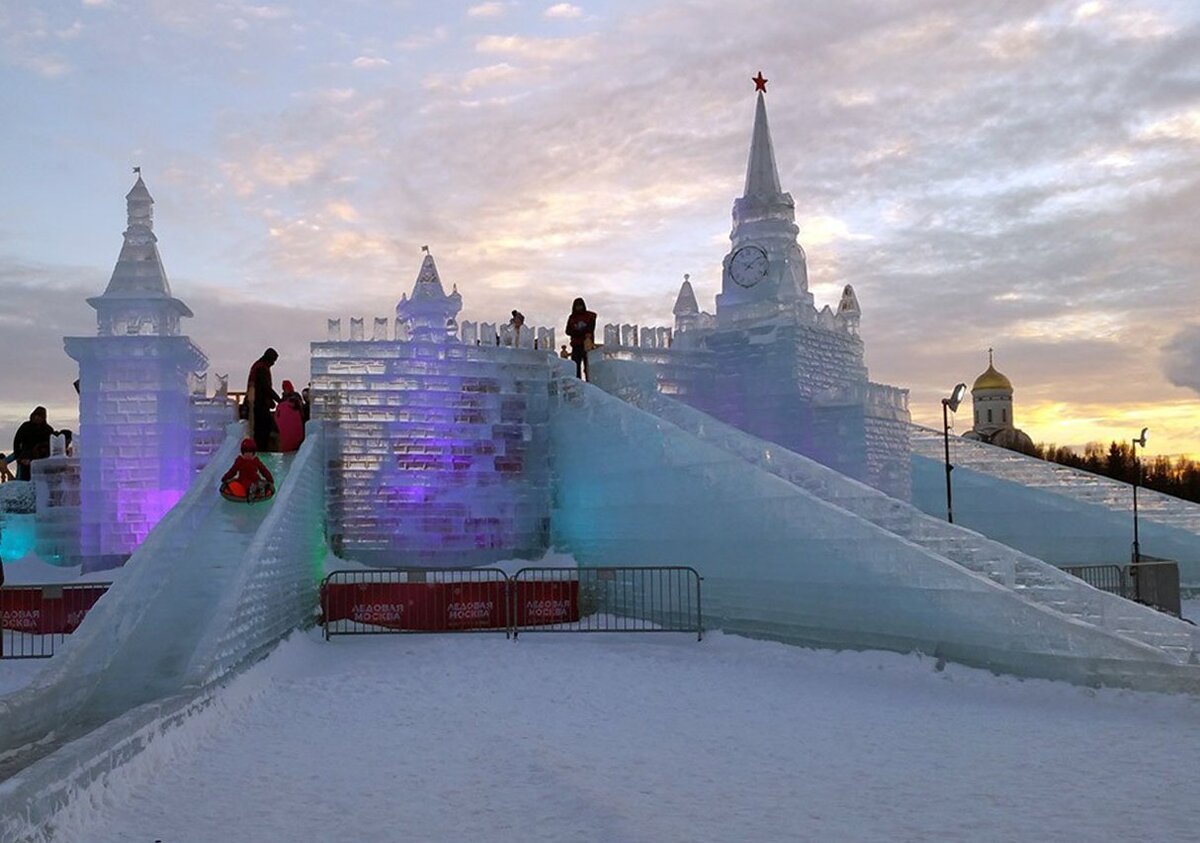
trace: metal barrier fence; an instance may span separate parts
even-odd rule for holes
[[[1181,615],[1181,598],[1179,584],[1178,563],[1171,561],[1143,561],[1139,563],[1122,566],[1114,565],[1064,566],[1061,570],[1083,580],[1093,587],[1177,616]]]
[[[617,567],[609,568],[523,568],[510,578],[497,568],[410,568],[339,570],[327,575],[320,588],[321,621],[326,639],[334,635],[462,631],[503,631],[514,638],[521,631],[574,632],[694,632],[703,638],[699,573],[689,567]]]
[[[0,658],[48,658],[53,656],[57,645],[79,626],[87,612],[111,586],[111,581],[102,583],[17,585],[0,587]]]
[[[508,576],[501,570],[486,568],[411,568],[336,570],[325,578],[320,587],[321,618],[326,640],[333,635],[394,633],[399,632],[492,631],[501,628],[508,632],[507,615]]]
[[[514,637],[521,632],[694,632],[701,641],[703,633],[701,611],[701,577],[694,568],[680,566],[665,567],[523,568],[513,575],[511,623]]]
[[[1091,565],[1089,566],[1063,566],[1063,571],[1083,580],[1094,588],[1123,597],[1128,597],[1126,578],[1120,565]]]

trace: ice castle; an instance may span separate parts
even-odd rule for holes
[[[151,227],[151,200],[140,178],[130,194],[125,244],[109,287],[95,299],[99,335],[66,340],[81,373],[80,457],[44,459],[34,472],[39,488],[58,482],[55,504],[38,510],[39,526],[52,515],[63,553],[98,569],[130,555],[125,571],[32,686],[0,699],[0,755],[68,731],[165,710],[230,674],[311,618],[326,550],[367,565],[471,566],[508,558],[537,559],[549,548],[571,554],[580,566],[688,565],[703,572],[705,624],[731,632],[811,645],[912,651],[1013,674],[1200,694],[1200,638],[1195,627],[1136,602],[1092,588],[1058,566],[1123,560],[1129,542],[1127,486],[961,438],[953,444],[956,524],[945,521],[943,434],[910,424],[905,390],[870,382],[864,365],[857,296],[847,285],[836,309],[813,305],[791,200],[779,183],[763,95],[756,102],[745,189],[733,204],[733,227],[714,315],[702,313],[689,282],[679,291],[673,327],[605,326],[587,384],[559,357],[553,328],[458,321],[463,299],[426,250],[412,288],[387,317],[330,319],[328,336],[311,344],[313,419],[299,453],[270,457],[280,485],[271,504],[247,509],[222,502],[215,489],[243,434],[222,387],[207,395],[203,354],[178,331],[188,311],[168,287]],[[1184,586],[1200,587],[1200,507],[1144,492],[1142,552],[1177,560]]]

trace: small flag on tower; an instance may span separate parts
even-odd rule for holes
[[[139,166],[134,166],[132,169],[134,174],[141,174],[141,167]]]

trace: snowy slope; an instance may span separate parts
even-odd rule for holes
[[[543,636],[512,642],[493,635],[321,639],[315,631],[295,635],[221,693],[215,704],[156,741],[146,752],[91,787],[52,823],[56,843],[159,839],[174,842],[283,840],[298,843],[338,840],[646,841],[825,840],[854,841],[1195,841],[1200,817],[1189,771],[1200,748],[1200,703],[1193,699],[1014,680],[952,665],[938,673],[931,659],[883,653],[830,653],[714,634],[699,644],[688,636]]]

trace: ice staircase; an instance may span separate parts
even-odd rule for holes
[[[1103,507],[1126,515],[1130,509],[1131,487],[1127,483],[1067,466],[1043,460],[986,443],[951,435],[952,461],[953,465],[1015,482],[1030,488],[1045,489],[1068,496],[1078,501]],[[1146,519],[1200,534],[1200,506],[1190,502],[1143,487],[1139,492],[1139,515]],[[913,453],[941,463],[944,459],[944,440],[942,431],[911,424],[910,436]]]
[[[740,459],[746,465],[784,481],[829,506],[833,506],[886,532],[893,540],[913,545],[931,556],[988,581],[1024,603],[1071,621],[1074,634],[1123,639],[1154,651],[1153,661],[1166,659],[1194,675],[1200,641],[1196,628],[1149,608],[1100,591],[1042,561],[972,531],[952,525],[804,457],[747,434],[660,393],[654,387],[652,374],[629,362],[605,361],[594,368],[593,379],[606,390],[693,438]],[[883,551],[889,543],[879,541],[872,550]],[[993,642],[1004,648],[1014,642]],[[566,384],[567,392],[580,387]]]
[[[0,699],[0,779],[59,746],[140,705],[213,682],[303,622],[311,613],[324,550],[322,435],[316,426],[297,455],[268,454],[263,457],[275,476],[278,491],[272,502],[251,506],[224,501],[217,493],[220,475],[232,462],[244,432],[234,424],[221,448],[180,501],[153,530],[128,561],[120,577],[31,685]]]
[[[956,521],[1036,556],[1060,564],[1127,564],[1132,541],[1132,489],[1129,484],[993,446],[951,435],[950,444]],[[1182,586],[1200,588],[1200,505],[1144,488],[1138,491],[1142,554],[1178,562]],[[944,507],[944,444],[942,432],[914,425],[910,429],[913,452],[914,503],[931,513]]]

